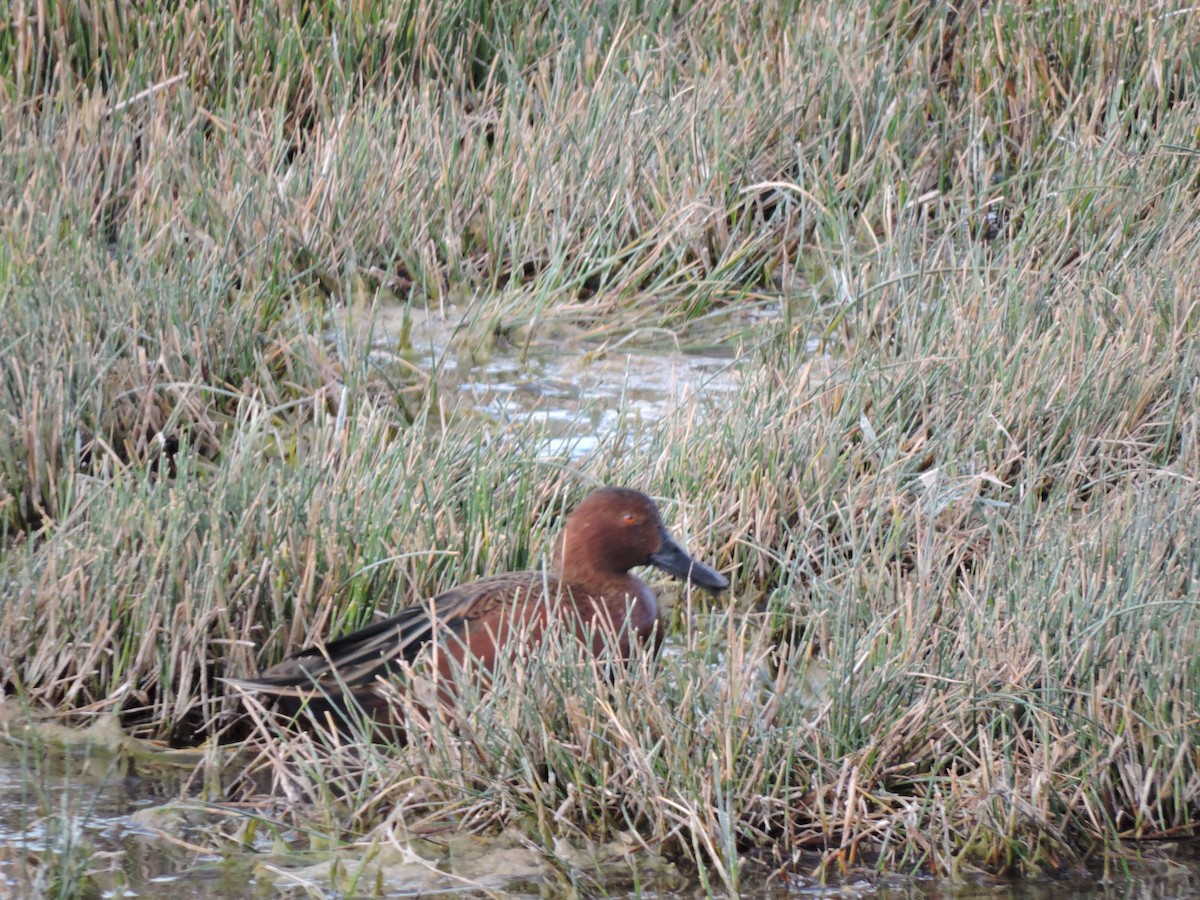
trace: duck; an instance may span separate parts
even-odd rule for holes
[[[251,679],[225,679],[235,687],[274,699],[279,710],[292,717],[305,710],[313,720],[340,727],[366,718],[396,726],[395,686],[423,656],[428,661],[441,705],[453,704],[457,674],[468,670],[487,680],[499,660],[537,647],[557,618],[598,657],[608,654],[628,660],[635,643],[657,651],[664,630],[654,589],[630,570],[650,565],[716,595],[730,587],[727,577],[689,555],[666,529],[654,500],[638,490],[607,486],[590,493],[567,518],[546,569],[501,573],[454,587],[349,634],[304,649]]]

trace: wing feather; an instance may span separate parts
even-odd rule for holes
[[[462,636],[469,622],[521,597],[542,593],[545,576],[537,571],[499,574],[451,589],[431,599],[403,609],[397,614],[325,644],[308,648],[267,670],[253,680],[227,679],[230,683],[242,688],[272,695],[303,698],[318,695],[338,697],[370,688],[380,679],[394,674],[406,663],[412,663],[421,651],[443,633]]]

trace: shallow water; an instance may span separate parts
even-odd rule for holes
[[[180,776],[161,772],[145,775],[127,773],[125,766],[108,754],[77,759],[42,759],[36,763],[7,746],[0,751],[0,896],[19,897],[36,895],[187,898],[244,896],[244,883],[223,885],[223,872],[213,866],[220,858],[199,854],[161,838],[134,818],[139,811],[154,809],[178,796]]]
[[[652,328],[637,330],[613,341],[591,337],[583,328],[559,323],[539,328],[536,342],[521,334],[497,335],[474,327],[466,310],[452,306],[411,310],[395,304],[360,314],[358,327],[370,328],[373,361],[379,365],[414,369],[421,372],[458,406],[498,424],[527,423],[542,426],[541,456],[583,458],[631,422],[654,422],[687,405],[732,397],[739,384],[741,356],[779,316],[776,306],[753,307],[721,316],[719,321],[690,326],[686,344],[675,332]],[[345,315],[337,327],[352,327]]]

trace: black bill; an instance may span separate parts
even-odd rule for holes
[[[678,577],[685,578],[693,584],[714,593],[722,591],[729,586],[729,581],[715,570],[691,557],[664,531],[662,535],[663,543],[660,549],[649,556],[649,563],[662,570]]]

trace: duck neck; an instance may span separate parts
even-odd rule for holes
[[[616,565],[594,550],[592,545],[585,539],[569,540],[570,534],[563,534],[558,541],[552,557],[553,570],[560,583],[577,586],[608,587],[622,586],[639,582],[627,570]]]

